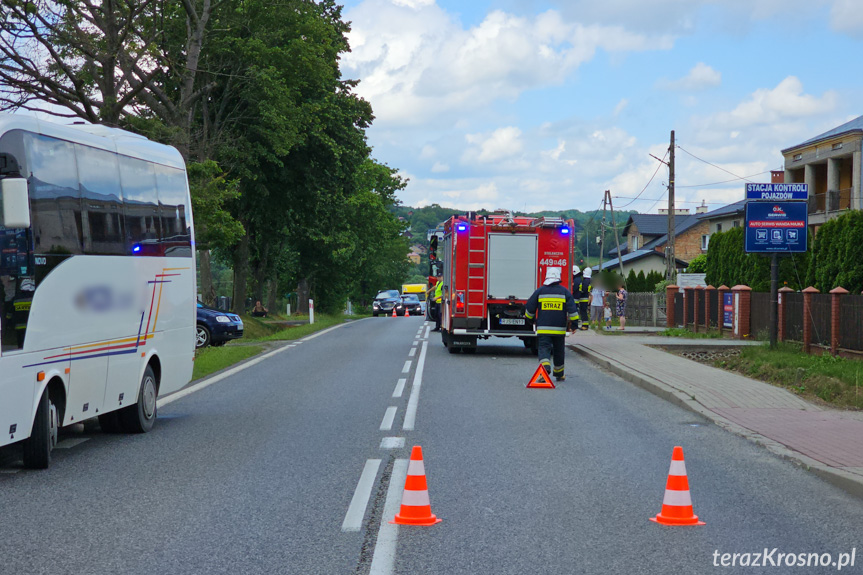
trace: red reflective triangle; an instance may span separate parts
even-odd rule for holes
[[[550,377],[545,370],[542,365],[539,365],[527,385],[526,388],[547,388],[552,389],[556,387],[552,382]]]

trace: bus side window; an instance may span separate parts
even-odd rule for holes
[[[63,141],[26,132],[24,137],[28,164],[32,227],[34,239],[34,253],[39,254],[70,255],[83,253],[83,244],[80,193],[78,187],[78,177],[73,145]]]
[[[126,253],[140,255],[158,255],[158,245],[161,240],[158,197],[153,164],[125,156],[120,156],[119,162],[125,219]]]
[[[191,257],[191,239],[190,220],[187,216],[190,208],[186,205],[187,199],[187,182],[185,173],[181,170],[160,165],[155,165],[163,235],[162,242],[164,246],[165,255],[175,257]]]
[[[122,193],[117,159],[115,154],[87,146],[75,144],[82,201],[82,218],[85,252],[89,254],[124,255],[126,251],[124,236]]]

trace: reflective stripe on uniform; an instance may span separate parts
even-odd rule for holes
[[[534,314],[529,313],[531,312],[525,311],[525,317],[528,319],[532,319],[534,318]]]
[[[569,316],[569,318],[571,321],[575,321],[580,319],[580,316],[578,312],[575,313]]]
[[[537,327],[537,333],[545,335],[565,335],[566,333],[565,328],[554,326],[547,326],[543,327]]]
[[[563,294],[546,294],[538,296],[538,301],[551,300],[564,300],[565,302],[566,296]]]

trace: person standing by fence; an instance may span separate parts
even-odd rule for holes
[[[601,284],[598,282],[590,286],[590,320],[596,330],[601,330],[603,321],[603,311],[605,304],[607,293]]]
[[[619,321],[621,331],[625,329],[627,296],[628,294],[624,284],[621,286],[617,293],[616,300],[616,310]]]

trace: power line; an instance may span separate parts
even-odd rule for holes
[[[747,180],[754,177],[770,173],[770,169],[766,171],[751,175],[742,177],[737,177],[734,179],[711,183],[706,184],[690,185],[679,185],[675,187],[679,188],[707,187],[709,186],[719,185],[733,182],[741,180]]]
[[[642,190],[628,203],[622,206],[619,206],[618,209],[623,209],[630,205],[635,201],[636,201],[652,182],[661,167],[664,163],[665,159],[668,154],[667,150],[666,153],[663,157],[662,161],[658,164],[656,170]]]
[[[738,180],[748,180],[748,177],[740,176],[728,170],[701,158],[689,152],[685,149],[678,145],[676,147],[687,154],[695,159],[707,164],[718,169],[727,173],[733,176]]]

